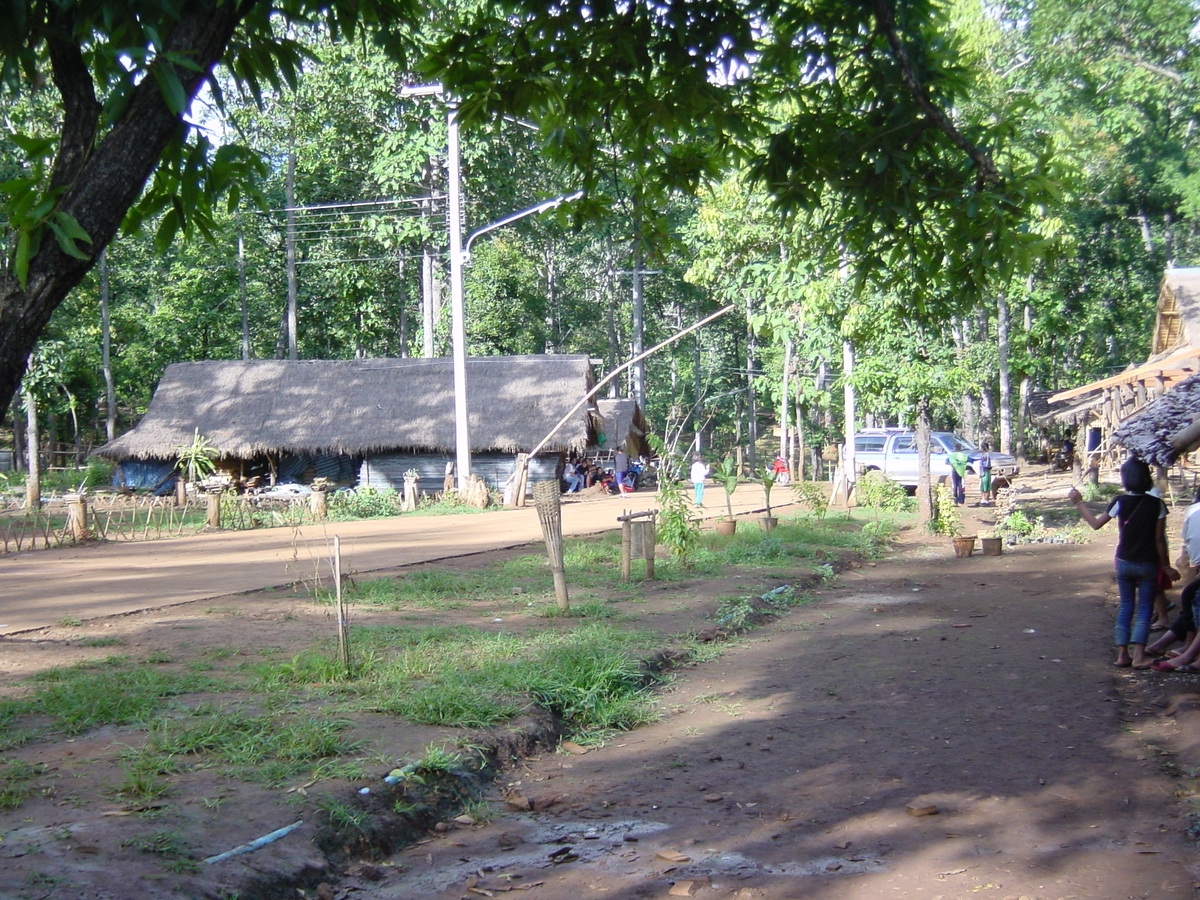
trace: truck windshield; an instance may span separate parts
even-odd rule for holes
[[[941,442],[947,447],[949,452],[961,451],[968,452],[976,451],[978,448],[970,441],[960,436],[953,434],[945,434],[939,436]]]

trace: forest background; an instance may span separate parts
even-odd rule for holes
[[[778,150],[697,157],[699,143],[716,144],[718,109],[681,109],[692,121],[691,143],[669,136],[588,133],[613,107],[591,101],[591,118],[571,118],[569,103],[531,122],[491,114],[546,112],[515,89],[547,50],[529,43],[554,10],[544,3],[504,40],[481,40],[507,28],[494,10],[468,4],[432,10],[407,24],[405,61],[357,36],[293,19],[272,21],[280,39],[301,48],[296,76],[249,80],[221,69],[190,109],[191,133],[211,154],[236,144],[251,149],[239,188],[200,217],[176,182],[173,199],[135,208],[100,260],[63,301],[40,338],[10,416],[19,452],[26,403],[37,402],[44,446],[66,445],[74,459],[138,420],[167,364],[196,359],[378,357],[448,355],[445,99],[401,97],[401,87],[444,75],[461,97],[466,234],[546,200],[585,188],[585,198],[494,230],[474,243],[465,282],[468,350],[473,354],[586,353],[605,371],[727,303],[736,310],[632,370],[620,392],[640,398],[653,430],[683,450],[696,439],[707,452],[747,452],[785,421],[792,453],[812,459],[844,433],[843,388],[853,385],[859,424],[913,424],[917,416],[1019,454],[1034,453],[1027,412],[1031,392],[1072,387],[1146,358],[1162,270],[1196,263],[1198,234],[1196,9],[1177,0],[950,2],[926,8],[907,34],[954,88],[938,96],[955,133],[986,149],[1012,187],[1003,236],[980,210],[958,210],[984,229],[973,234],[922,207],[897,200],[888,240],[873,240],[888,200],[871,193],[906,164],[903,148],[863,159],[865,171],[836,170],[837,158],[858,134],[885,134],[903,88],[869,85],[870,100],[846,105],[857,133],[827,114],[806,116],[804,92],[822,87],[812,69],[787,69],[765,48],[760,59],[789,90],[758,90],[756,117],[787,122],[802,165],[780,166]],[[62,114],[53,93],[41,90],[6,101],[0,175],[6,233],[20,235],[21,192],[39,163],[51,158]],[[587,87],[637,99],[617,42]],[[928,193],[947,172],[914,156],[900,178]],[[20,238],[3,247],[5,270],[20,269]],[[181,155],[164,167],[187,183],[188,159]],[[878,23],[897,10],[878,2],[863,5]],[[824,165],[826,184],[803,177]],[[473,78],[496,88],[464,92]],[[580,53],[563,72],[583,70]]]

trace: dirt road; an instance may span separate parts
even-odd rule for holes
[[[1200,676],[1121,671],[1110,666],[1112,535],[1101,532],[1090,545],[1020,544],[999,557],[952,558],[945,541],[907,532],[893,558],[846,571],[812,602],[730,643],[716,660],[680,671],[664,692],[664,719],[587,752],[557,751],[514,763],[496,787],[491,821],[446,827],[386,861],[332,865],[318,858],[304,829],[234,864],[279,886],[271,895],[376,900],[453,900],[512,894],[552,900],[700,897],[770,900],[872,900],[880,898],[1039,900],[1197,897],[1196,773],[1200,771]],[[0,561],[0,621],[51,622],[148,604],[171,609],[32,631],[0,642],[0,667],[19,690],[19,676],[120,651],[185,673],[224,659],[254,661],[269,644],[285,657],[327,618],[328,610],[279,593],[243,594],[211,606],[186,601],[314,577],[327,537],[317,534],[255,535],[226,546],[222,535],[142,548],[144,562],[102,565],[106,547]],[[0,820],[0,897],[94,898],[210,896],[206,889],[177,894],[155,856],[136,850],[146,831],[182,834],[196,857],[226,849],[290,822],[276,789],[238,786],[205,768],[194,785],[178,784],[162,807],[122,804],[107,785],[120,775],[131,730],[101,729],[78,740],[27,745],[13,759],[43,771],[47,790]],[[397,566],[422,550],[432,558],[478,552],[461,565],[483,565],[489,545],[474,526],[504,547],[538,536],[536,518],[528,512],[456,518],[454,538],[438,534],[432,519],[339,526],[359,571]],[[709,625],[716,600],[738,586],[700,580],[663,586],[618,606],[676,633]],[[359,723],[360,734],[403,756],[440,737],[440,731],[374,717]],[[620,509],[643,507],[615,498],[565,509],[568,530],[611,528]],[[303,894],[283,886],[303,866],[315,867],[326,886]],[[494,621],[492,608],[433,613],[444,621]],[[513,628],[532,614],[513,601],[502,614]],[[394,613],[362,611],[359,622],[394,621]],[[332,786],[353,796],[358,782]],[[503,812],[508,803],[538,810]]]
[[[1088,546],[1025,545],[996,558],[953,559],[943,545],[909,537],[899,557],[848,573],[811,608],[799,610],[734,645],[719,661],[689,671],[672,686],[666,719],[586,754],[555,753],[521,765],[497,793],[549,806],[537,814],[509,812],[487,825],[458,829],[393,858],[408,870],[382,888],[361,884],[353,896],[381,900],[475,897],[492,888],[525,884],[543,898],[652,898],[676,896],[832,900],[990,897],[999,900],[1039,900],[1195,897],[1197,860],[1189,809],[1176,792],[1191,792],[1190,779],[1172,777],[1199,764],[1196,693],[1200,676],[1134,673],[1109,666],[1111,544],[1102,538]]]
[[[330,576],[333,536],[341,537],[344,573],[351,575],[523,545],[543,538],[533,506],[517,510],[500,510],[477,515],[417,516],[199,535],[162,541],[98,544],[0,556],[0,636],[51,626],[59,621],[81,621],[101,616],[122,614],[294,583],[315,583]],[[563,532],[574,536],[613,528],[621,511],[654,508],[654,494],[565,498],[562,509]],[[736,515],[762,508],[762,488],[746,484],[732,496]],[[703,514],[710,518],[725,511],[715,488]]]

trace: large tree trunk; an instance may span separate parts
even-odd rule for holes
[[[41,510],[41,493],[40,436],[38,426],[38,407],[35,395],[27,389],[25,396],[27,446],[28,450],[26,489],[26,510]]]
[[[932,521],[934,509],[930,465],[931,427],[928,397],[922,397],[917,401],[916,416],[916,442],[918,461],[918,482],[916,492],[918,506],[919,520],[922,525]]]
[[[999,397],[999,429],[1000,451],[1004,453],[1012,453],[1012,423],[1011,378],[1009,363],[1009,324],[1007,298],[1003,292],[997,296],[997,334]]]
[[[856,394],[853,382],[855,355],[854,344],[848,339],[843,339],[843,392],[845,427],[845,443],[844,462],[847,487],[846,493],[848,506],[850,504],[857,477],[857,469],[854,438],[857,427]]]
[[[61,136],[46,196],[57,197],[56,213],[72,217],[91,240],[79,246],[83,259],[67,253],[46,227],[42,227],[36,252],[31,255],[24,285],[11,267],[0,276],[0,405],[6,406],[17,390],[36,341],[56,309],[95,264],[160,161],[167,144],[179,134],[182,113],[171,112],[155,77],[145,77],[131,92],[128,104],[118,120],[97,142],[101,110],[89,70],[78,46],[72,42],[73,23],[70,5],[49,4],[51,26],[48,46],[54,81],[63,101]],[[190,0],[181,4],[174,28],[165,37],[156,65],[169,66],[171,59],[188,59],[190,68],[173,67],[188,99],[193,98],[233,36],[235,27],[253,5],[215,0]],[[52,36],[59,33],[67,36],[61,42]]]

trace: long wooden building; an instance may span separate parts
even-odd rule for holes
[[[197,431],[218,451],[218,467],[236,478],[261,477],[272,482],[308,482],[320,475],[338,484],[400,488],[405,471],[417,469],[422,491],[441,491],[447,464],[456,458],[452,360],[418,359],[206,361],[173,364],[167,368],[144,417],[136,427],[94,452],[118,464],[118,476],[128,488],[152,488],[169,478],[180,448],[191,444]],[[467,360],[467,389],[473,472],[498,490],[512,473],[516,453],[532,450],[594,384],[588,357],[579,355],[476,357]],[[530,466],[530,482],[557,477],[564,456],[595,445],[602,421],[595,402],[589,402],[569,419]]]

